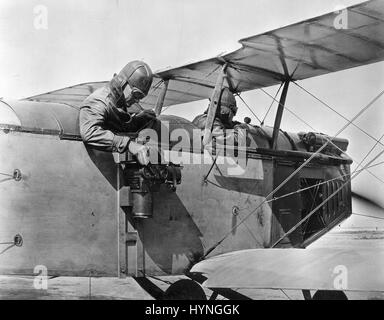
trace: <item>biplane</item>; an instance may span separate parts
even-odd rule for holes
[[[308,290],[319,290],[318,295],[332,298],[343,297],[341,290],[384,291],[383,252],[353,252],[347,249],[304,249],[352,214],[351,180],[360,172],[369,168],[371,161],[357,172],[351,172],[352,159],[347,155],[348,140],[342,138],[342,131],[382,95],[377,97],[333,137],[317,132],[286,132],[280,126],[290,85],[309,78],[382,61],[384,57],[384,1],[372,0],[348,7],[348,29],[335,28],[333,12],[258,35],[240,40],[241,48],[233,52],[197,62],[156,72],[150,94],[139,103],[143,108],[154,109],[158,116],[157,133],[170,143],[157,142],[157,147],[167,155],[165,161],[144,169],[128,154],[117,154],[101,151],[84,144],[80,136],[78,122],[79,108],[84,98],[108,82],[88,82],[15,101],[0,101],[2,117],[0,127],[0,170],[3,174],[0,186],[0,235],[8,244],[0,258],[0,274],[33,275],[35,265],[46,265],[49,275],[116,277],[134,276],[138,280],[165,274],[184,274],[190,278],[173,283],[164,294],[164,298],[206,299],[201,285],[229,298],[246,298],[235,290],[244,288],[302,289],[306,298],[312,298]],[[235,153],[221,152],[220,146],[212,143],[211,131],[221,88],[226,87],[236,94],[280,84],[282,89],[273,126],[248,124],[247,134],[254,142]],[[208,120],[205,129],[193,140],[196,128],[191,121],[174,115],[166,115],[161,112],[168,106],[209,99]],[[349,276],[348,288],[335,287],[333,269],[341,265],[347,267]],[[237,173],[230,170],[239,160],[239,153],[245,157],[245,166]],[[360,277],[362,270],[375,275],[373,282]],[[180,130],[187,133],[187,142],[180,147]]]

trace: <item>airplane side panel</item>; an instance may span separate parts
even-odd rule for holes
[[[248,159],[245,172],[237,171],[232,159],[225,157],[218,157],[215,165],[208,154],[203,155],[182,153],[185,158],[194,159],[192,164],[183,164],[182,173],[182,183],[177,186],[176,192],[172,192],[164,186],[158,192],[153,192],[153,218],[135,221],[136,226],[144,251],[138,252],[139,268],[145,269],[145,274],[178,274],[186,270],[202,256],[207,250],[228,233],[227,239],[213,251],[214,255],[234,250],[248,248],[258,248],[267,246],[270,242],[271,216],[272,212],[268,203],[258,207],[272,189],[272,181],[267,180],[271,177],[272,164],[271,160],[253,159]],[[146,252],[144,262],[142,252]],[[173,158],[173,163],[179,163]],[[238,224],[244,219],[244,223]]]
[[[351,199],[350,182],[348,182],[350,170],[348,165],[327,165],[313,164],[302,168],[301,172],[290,179],[275,195],[278,199],[273,203],[274,217],[272,224],[272,240],[271,245],[276,244],[277,247],[305,247],[323,235],[339,223],[347,218],[351,213]],[[276,162],[274,177],[275,188],[279,186],[285,179],[293,173],[295,169],[295,165],[282,162]],[[289,196],[283,197],[281,196],[291,193]],[[346,186],[342,187],[345,182],[347,182]],[[336,194],[331,197],[334,192]]]
[[[217,166],[214,166],[209,177],[207,184],[203,186],[203,193],[206,206],[204,211],[205,217],[216,217],[207,223],[208,229],[204,223],[202,228],[206,228],[205,247],[209,248],[219,241],[224,235],[227,239],[215,249],[214,254],[218,254],[240,249],[245,248],[260,248],[265,247],[269,244],[272,211],[268,203],[262,203],[271,190],[272,184],[270,172],[272,171],[271,160],[247,158],[246,166],[236,166],[233,162],[233,158],[225,157],[218,157],[217,162]],[[205,172],[209,171],[206,167]]]
[[[33,274],[35,266],[42,265],[46,267],[49,275],[99,275],[116,276],[118,271],[117,242],[117,224],[116,191],[113,184],[116,184],[116,168],[111,154],[97,155],[92,151],[87,151],[82,142],[61,140],[56,136],[15,132],[7,133],[0,131],[0,172],[12,174],[15,169],[19,169],[21,173],[21,180],[17,181],[8,176],[0,175],[0,242],[13,241],[15,234],[21,234],[23,241],[23,246],[1,245],[0,266],[0,274]],[[102,173],[97,166],[108,166],[110,169]]]

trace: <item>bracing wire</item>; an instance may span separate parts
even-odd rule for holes
[[[357,170],[368,157],[373,151],[380,142],[381,140],[384,136],[384,133],[377,142],[376,140],[376,142],[373,146],[365,156],[363,159],[358,165],[355,169],[352,174],[354,174]]]
[[[224,235],[221,239],[210,248],[207,251],[202,258],[204,258],[209,254],[227,238],[232,232],[234,230],[243,223],[255,212],[263,205],[268,201],[271,196],[278,191],[300,171],[305,166],[329,144],[331,140],[329,140],[324,144],[305,161],[293,172],[282,182],[273,190],[272,190],[258,206],[248,214],[239,222],[235,226],[231,228],[229,232]],[[346,124],[339,130],[338,130],[334,136],[334,138],[338,136],[341,133],[352,123],[358,118],[367,110],[384,94],[384,90],[377,95],[363,108]],[[371,159],[370,163],[373,161]]]
[[[260,123],[261,125],[262,123],[262,121],[260,119],[253,111],[241,96],[240,93],[235,94],[238,96],[248,109],[256,118]]]
[[[292,81],[293,83],[305,92],[311,96],[322,104],[329,109],[338,115],[342,118],[347,121],[349,121],[349,119],[340,113],[334,108],[333,108],[328,104],[321,99],[316,96],[312,93],[307,90],[296,82],[294,81]],[[357,125],[355,124],[351,124],[363,133],[372,139],[377,142],[378,140],[373,136]],[[384,146],[384,144],[380,142],[379,142],[381,146]]]
[[[295,117],[306,125],[314,131],[318,131],[314,128],[308,123],[300,117],[298,115],[285,105],[285,109]],[[355,160],[345,152],[342,150],[328,138],[325,136],[323,137],[332,145],[339,150],[346,154],[353,160]],[[379,181],[384,184],[384,181],[369,170],[366,171]],[[278,101],[267,92],[265,90],[261,89],[265,94],[279,103],[279,101]],[[355,161],[359,164],[361,164],[361,162],[359,161]],[[374,140],[377,141],[377,139]]]
[[[283,82],[282,82],[279,87],[276,93],[274,98],[271,103],[261,123],[261,125],[263,125],[265,121],[267,116],[269,113],[277,97],[277,96],[281,89],[283,85]]]
[[[340,187],[324,200],[310,212],[301,220],[296,224],[289,230],[282,235],[272,246],[272,248],[273,248],[281,242],[284,238],[288,236],[293,232],[301,225],[317,212],[319,208],[320,208],[333,197],[343,188],[356,177],[364,170],[362,170],[357,173],[356,173],[340,186]],[[365,168],[378,158],[383,154],[384,154],[384,150],[377,155],[365,166],[362,168]]]

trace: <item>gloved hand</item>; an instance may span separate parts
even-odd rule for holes
[[[132,154],[136,156],[140,164],[144,165],[148,165],[150,158],[149,149],[150,148],[145,145],[139,144],[133,141],[132,140],[129,144],[128,149]]]
[[[155,119],[156,119],[156,115],[154,111],[152,110],[144,110],[139,113],[133,116],[132,121],[133,119],[134,124],[137,128],[137,130],[145,128],[147,125],[151,124],[151,121]]]

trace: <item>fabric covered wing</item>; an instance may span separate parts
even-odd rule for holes
[[[346,278],[347,290],[356,291],[384,291],[384,252],[380,246],[373,248],[368,245],[363,246],[361,241],[355,246],[353,238],[348,248],[342,248],[336,243],[329,243],[329,247],[322,247],[302,249],[254,249],[237,251],[210,258],[194,265],[190,272],[201,274],[207,278],[204,285],[210,288],[238,288],[283,289],[334,290],[342,271],[347,271]],[[384,209],[370,200],[354,194],[353,198],[354,214],[365,215],[367,219],[374,218],[382,219],[384,215]]]
[[[96,90],[100,88],[106,84],[106,80],[101,82],[92,82],[80,84],[65,88],[30,97],[25,99],[26,100],[34,101],[62,103],[78,107],[85,99],[87,97]]]
[[[179,67],[157,72],[150,94],[142,102],[143,108],[154,108],[162,79],[170,80],[164,106],[174,105],[209,98],[212,93],[221,65],[228,62],[226,86],[237,92],[241,92],[277,84],[288,78],[299,80],[380,61],[384,59],[384,0],[373,0],[352,6],[347,9],[348,16],[346,29],[337,29],[334,24],[338,13],[333,12],[259,35],[250,37],[240,40],[241,48],[231,53]],[[88,83],[28,98],[32,100],[59,102],[77,105],[85,98],[85,94],[97,87],[101,83]]]
[[[237,92],[250,90],[277,84],[287,78],[295,80],[300,80],[320,75],[380,61],[384,59],[384,0],[375,0],[358,4],[347,9],[347,29],[337,29],[334,24],[339,14],[334,12],[259,35],[250,37],[240,40],[242,47],[234,52],[208,60],[157,73],[160,77],[173,79],[185,82],[186,89],[189,83],[199,83],[213,88],[220,70],[219,65],[228,62],[228,81],[227,85]]]
[[[191,270],[192,273],[200,273],[208,279],[202,284],[209,288],[221,288],[244,289],[248,288],[308,290],[316,290],[371,291],[384,291],[384,252],[378,249],[374,249],[360,251],[352,249],[339,249],[318,248],[314,249],[258,249],[238,251],[214,257],[196,264]],[[338,287],[338,284],[346,285],[346,287]],[[341,279],[345,275],[344,281]]]

